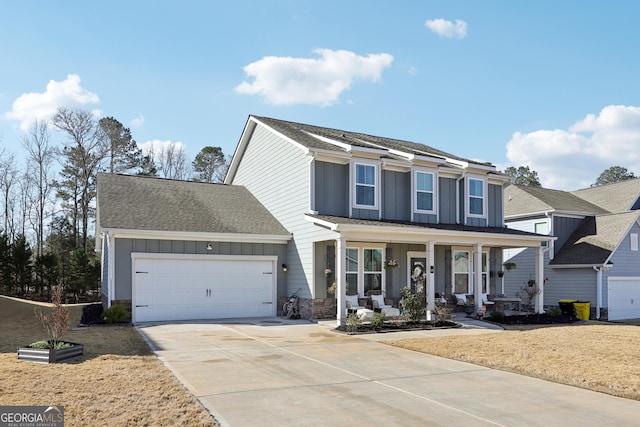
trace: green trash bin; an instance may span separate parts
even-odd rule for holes
[[[583,320],[589,320],[590,314],[590,302],[588,301],[578,301],[573,304],[575,308],[576,313],[576,317]]]
[[[571,299],[564,299],[558,301],[561,313],[563,315],[567,316],[572,317],[576,316],[575,306],[573,305],[579,300]]]

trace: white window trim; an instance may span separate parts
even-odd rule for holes
[[[352,208],[362,209],[377,210],[379,209],[380,202],[381,180],[380,164],[378,163],[359,159],[351,162],[350,166],[351,186],[351,190]],[[357,186],[356,177],[356,170],[358,165],[361,165],[374,167],[375,173],[374,196],[374,205],[363,205],[357,204],[356,190]]]
[[[364,269],[364,250],[367,249],[382,250],[381,261],[381,289],[384,296],[386,292],[386,276],[384,267],[384,263],[386,259],[386,251],[385,245],[366,243],[348,243],[345,249],[357,249],[358,255],[358,263],[357,280],[358,294],[360,297],[364,297],[364,278],[365,274]]]
[[[452,247],[451,250],[451,295],[456,293],[455,285],[456,287],[455,278],[456,271],[455,268],[455,258],[454,256],[457,251],[463,252],[467,252],[469,254],[468,261],[469,263],[467,275],[467,295],[469,290],[470,289],[474,289],[470,286],[471,284],[473,275],[472,271],[473,267],[473,249],[469,247]]]
[[[474,249],[471,247],[452,247],[451,275],[452,278],[451,283],[451,294],[455,293],[455,261],[453,256],[456,251],[465,252],[469,252],[469,267],[467,289],[467,294],[474,294],[474,288],[475,268]],[[486,259],[487,261],[486,266],[487,272],[483,271],[480,273],[486,276],[487,294],[490,289],[490,264],[491,266],[490,248],[482,249],[482,254],[486,254]]]
[[[412,172],[412,209],[413,213],[420,214],[436,214],[438,207],[438,177],[436,169],[420,168],[415,168]],[[433,197],[431,210],[423,210],[418,208],[417,198],[418,194],[417,183],[417,173],[431,174],[433,177],[433,188],[431,193]]]
[[[488,189],[488,183],[486,179],[482,177],[478,176],[469,175],[465,182],[465,201],[466,209],[465,209],[467,217],[472,218],[480,218],[487,219]],[[471,214],[470,209],[471,204],[469,202],[471,196],[470,193],[470,180],[475,180],[483,182],[483,212],[481,215],[477,214]]]
[[[634,251],[638,251],[639,245],[639,238],[638,233],[630,233],[630,250],[636,252]]]

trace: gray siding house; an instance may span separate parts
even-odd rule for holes
[[[570,192],[540,188],[534,188],[511,185],[504,190],[505,220],[508,227],[557,237],[544,252],[544,305],[550,307],[558,306],[559,300],[568,299],[591,302],[591,316],[598,319],[605,318],[612,320],[640,318],[640,252],[638,248],[638,237],[640,233],[640,178],[612,184]],[[515,295],[533,277],[535,256],[531,250],[522,248],[504,250],[504,262],[515,264],[516,268],[506,272],[503,278],[505,293]]]
[[[103,301],[106,307],[116,303],[130,305],[134,322],[198,319],[280,316],[283,303],[293,294],[297,294],[302,318],[333,318],[343,324],[347,312],[346,296],[381,294],[397,308],[404,287],[424,295],[429,317],[437,296],[455,301],[454,294],[473,295],[479,312],[487,295],[502,292],[502,256],[504,249],[529,248],[535,253],[532,265],[536,279],[543,279],[544,250],[556,237],[505,227],[503,186],[510,180],[490,164],[470,160],[418,143],[255,116],[248,117],[223,185],[99,173],[97,184],[97,235],[101,237]],[[536,310],[542,310],[542,298],[536,300]]]
[[[447,298],[455,294],[475,295],[476,310],[482,309],[482,295],[502,291],[498,271],[502,269],[502,251],[507,248],[531,248],[536,254],[537,275],[542,275],[543,249],[554,237],[506,228],[503,219],[503,187],[510,179],[499,173],[493,165],[467,159],[418,143],[255,116],[249,116],[225,180],[225,184],[245,186],[257,199],[293,236],[287,247],[287,291],[279,296],[282,300],[294,292],[300,297],[301,313],[306,318],[336,317],[340,324],[346,315],[345,295],[366,296],[380,292],[397,306],[403,287],[424,293],[428,308],[433,309],[435,296]],[[542,310],[541,299],[536,306]]]

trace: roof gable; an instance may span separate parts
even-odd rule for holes
[[[501,176],[492,164],[473,160],[457,156],[424,144],[414,142],[376,136],[366,134],[311,125],[252,115],[248,120],[233,157],[225,182],[232,182],[239,163],[256,126],[263,126],[301,148],[310,151],[320,151],[334,155],[349,155],[354,151],[376,154],[382,158],[407,160],[415,158],[428,159],[433,162],[452,165],[458,167],[478,169]]]
[[[279,236],[290,235],[287,231],[245,187],[237,186],[181,181],[147,177],[100,173],[97,180],[98,202],[98,227],[102,229],[137,230],[147,230],[172,232],[249,234]]]
[[[597,265],[605,263],[629,231],[634,222],[638,221],[640,213],[636,211],[618,214],[600,215],[596,217],[590,217],[585,219],[572,235],[550,263],[552,265]]]

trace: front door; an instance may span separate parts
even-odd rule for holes
[[[426,264],[427,266],[426,256],[421,253],[409,253],[408,256],[409,263],[408,264],[409,271],[408,272],[408,276],[410,280],[411,293],[426,293]]]

